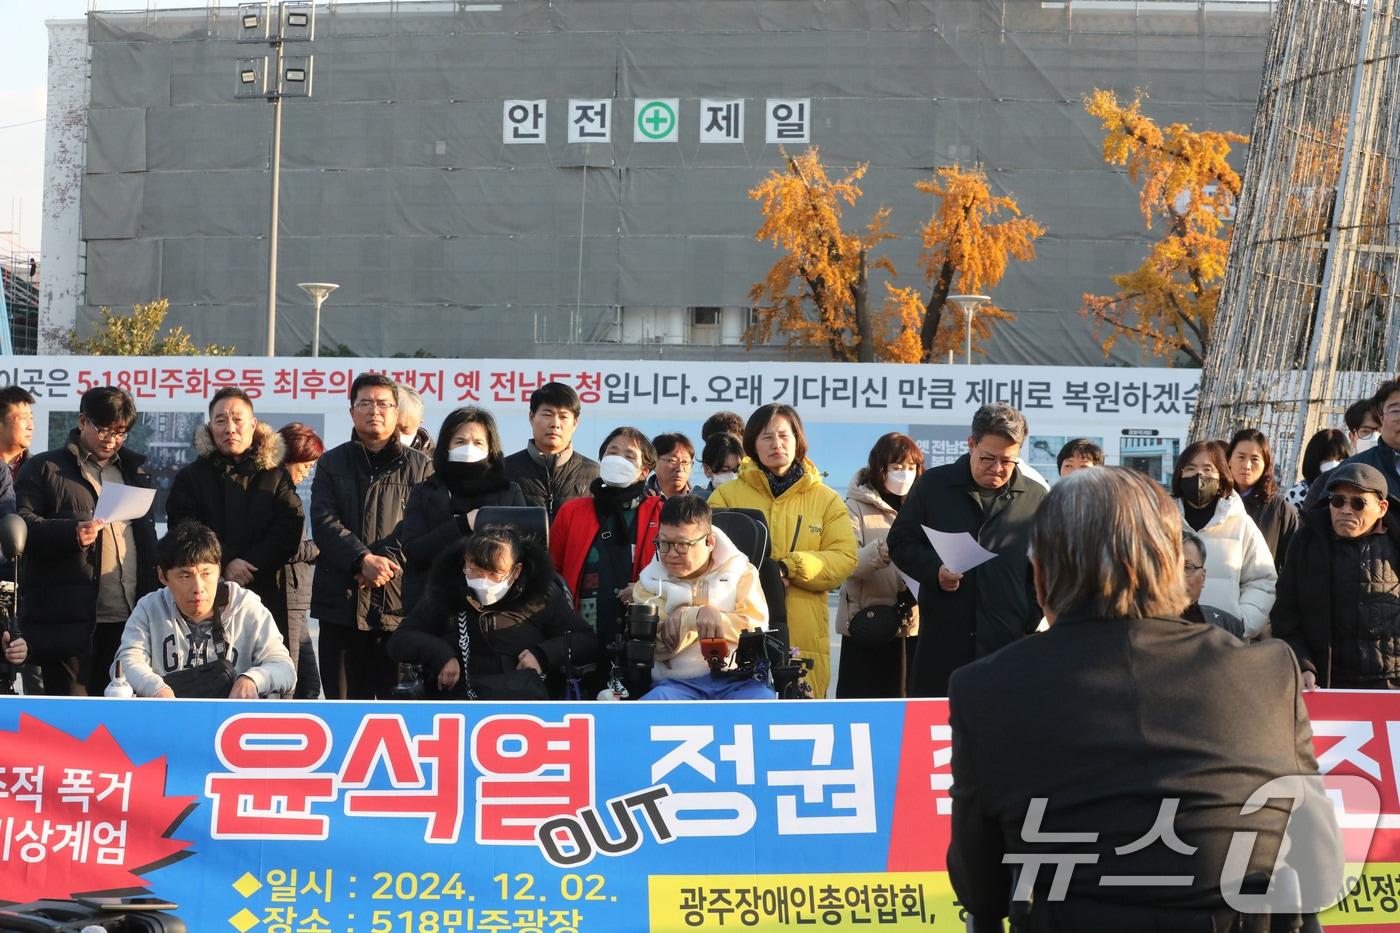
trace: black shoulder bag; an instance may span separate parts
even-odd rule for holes
[[[217,658],[197,666],[183,669],[164,676],[165,683],[178,698],[227,698],[238,675],[232,662],[228,660],[229,649],[221,618],[221,612],[227,602],[226,590],[221,581],[215,604],[211,637]],[[188,645],[190,641],[191,628],[182,616],[179,621],[184,628]]]

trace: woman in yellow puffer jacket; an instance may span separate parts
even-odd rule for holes
[[[772,555],[784,577],[789,635],[792,645],[814,664],[809,679],[816,698],[825,698],[830,677],[830,633],[827,595],[847,578],[856,565],[856,542],[844,501],[837,492],[823,483],[816,467],[806,458],[807,442],[800,418],[793,407],[774,403],[759,408],[748,420],[743,437],[745,455],[737,479],[717,487],[708,500],[712,508],[749,508],[763,512],[769,524]]]

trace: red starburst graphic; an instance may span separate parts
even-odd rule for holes
[[[191,842],[169,838],[196,800],[193,796],[165,796],[166,762],[164,756],[138,766],[131,761],[104,726],[96,728],[86,740],[76,738],[30,715],[21,714],[17,731],[0,733],[0,864],[0,901],[20,902],[46,898],[65,899],[84,894],[133,891],[147,885],[141,875],[184,857]]]

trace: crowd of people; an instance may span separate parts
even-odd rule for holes
[[[173,478],[166,507],[168,532],[158,543],[154,518],[102,522],[93,514],[104,483],[151,486],[141,455],[123,444],[137,416],[132,397],[114,386],[90,389],[64,446],[31,455],[34,399],[19,386],[0,390],[0,512],[17,511],[29,528],[18,593],[23,638],[2,635],[5,660],[28,668],[35,686],[52,695],[102,695],[118,673],[137,695],[188,695],[189,691],[344,699],[390,699],[416,669],[425,695],[477,698],[632,697],[618,677],[618,644],[633,613],[653,611],[658,622],[650,698],[757,696],[763,684],[720,679],[712,659],[732,656],[744,634],[781,627],[816,697],[945,696],[953,672],[1045,627],[1047,614],[1033,582],[1031,532],[1050,485],[1019,457],[1030,428],[1009,404],[986,404],[973,416],[966,455],[926,471],[918,443],[900,432],[881,435],[841,496],[812,460],[800,414],[787,404],[765,404],[747,417],[720,411],[701,424],[698,445],[680,431],[649,437],[630,425],[609,430],[593,459],[573,445],[583,408],[574,388],[550,382],[532,393],[526,448],[506,455],[493,414],[477,406],[454,409],[433,434],[424,427],[421,397],[383,375],[366,373],[349,390],[353,438],[329,449],[308,425],[260,422],[249,394],[234,386],[217,390],[192,441],[196,457]],[[1291,645],[1309,686],[1385,688],[1400,684],[1400,519],[1388,509],[1400,481],[1400,380],[1346,411],[1346,430],[1326,428],[1307,441],[1298,484],[1277,475],[1268,438],[1254,428],[1185,448],[1168,484],[1183,527],[1181,575],[1190,600],[1183,616],[1253,642],[1273,635]],[[970,536],[996,558],[960,574],[946,566],[926,530]],[[1104,466],[1104,452],[1090,439],[1076,438],[1056,458],[1060,478]],[[764,554],[747,553],[716,516],[736,511],[754,518],[766,530]],[[840,664],[832,678],[829,597],[835,592]],[[312,474],[309,526],[296,488]],[[320,622],[319,644],[310,642],[308,616]],[[692,486],[697,458],[707,482]]]

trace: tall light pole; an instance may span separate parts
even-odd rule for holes
[[[315,302],[313,334],[312,357],[319,357],[321,309],[322,304],[328,295],[340,286],[335,283],[298,283],[298,287],[305,291]]]
[[[952,304],[964,314],[966,321],[966,364],[971,364],[972,336],[972,320],[977,308],[991,300],[989,296],[981,295],[950,295],[944,300],[948,303]]]
[[[274,122],[270,163],[271,185],[269,230],[269,257],[266,312],[267,324],[266,355],[275,356],[276,299],[280,180],[282,101],[284,97],[311,97],[314,55],[287,57],[283,46],[288,42],[311,42],[314,38],[315,0],[278,0],[274,16],[272,1],[239,4],[239,42],[268,44],[273,60],[269,68],[269,57],[238,60],[237,98],[264,98],[274,104]]]

